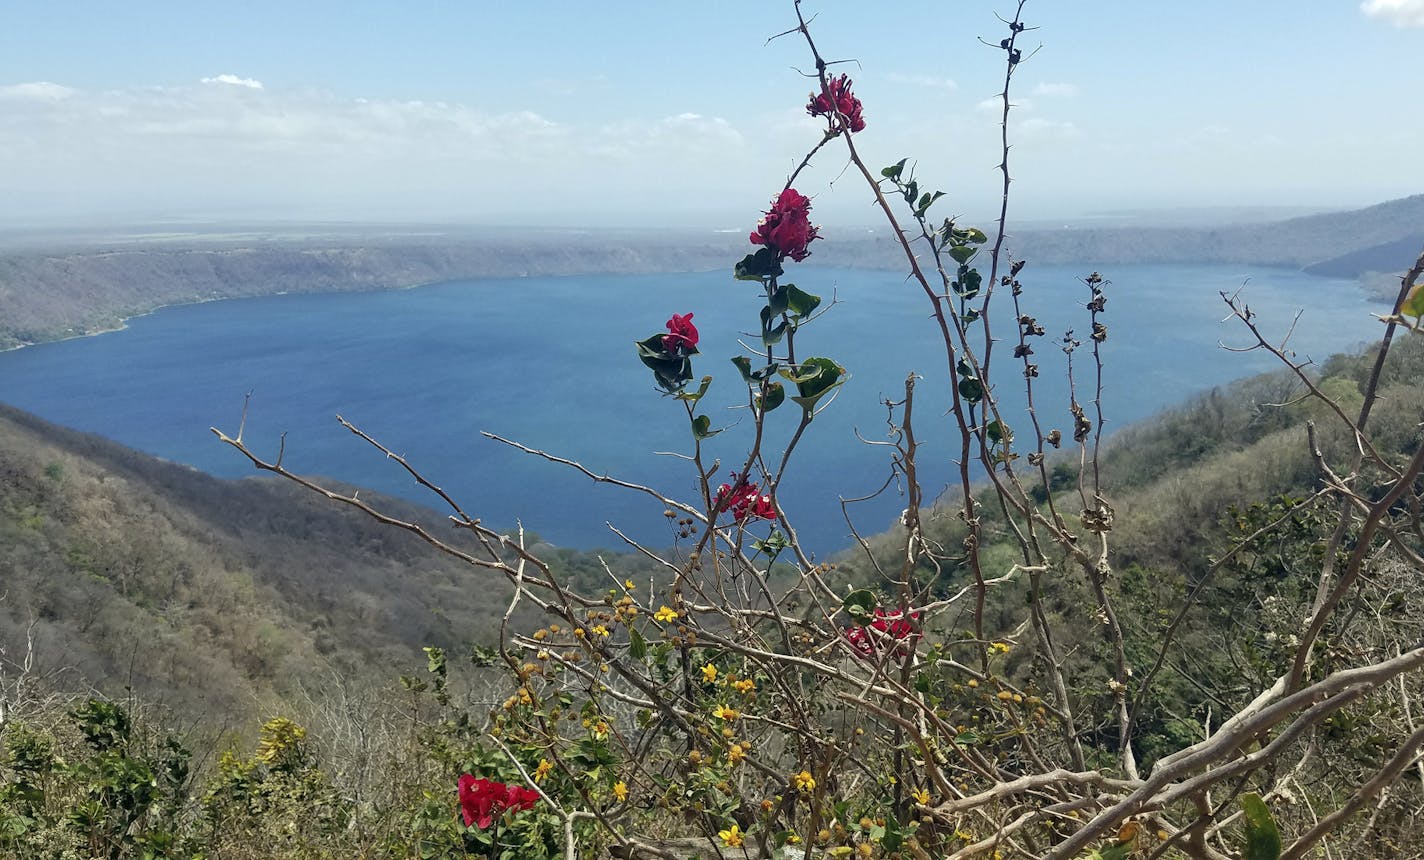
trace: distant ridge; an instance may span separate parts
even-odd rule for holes
[[[404,288],[443,281],[498,277],[703,271],[728,267],[747,246],[744,233],[678,233],[666,231],[492,231],[463,235],[449,230],[425,235],[376,231],[369,236],[196,239],[186,245],[170,240],[145,245],[127,241],[79,250],[0,253],[0,349],[106,330],[160,306],[286,292],[329,292]],[[1213,227],[1099,227],[1015,231],[1011,221],[1005,247],[1017,258],[1039,263],[1076,263],[1098,268],[1131,263],[1237,263],[1291,267],[1345,278],[1370,271],[1403,271],[1417,254],[1417,239],[1424,234],[1424,193],[1353,211],[1304,216],[1275,222]],[[867,268],[899,268],[903,256],[888,236],[860,236],[817,244],[812,263]]]

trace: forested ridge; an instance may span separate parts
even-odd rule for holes
[[[0,349],[107,330],[160,306],[291,292],[329,292],[405,288],[449,280],[603,273],[669,273],[720,269],[744,238],[741,234],[604,231],[533,231],[519,238],[451,229],[436,235],[386,235],[325,238],[266,236],[259,240],[216,237],[194,242],[147,242],[87,240],[81,248],[49,243],[42,248],[0,250]],[[1019,256],[1039,264],[1092,262],[1097,266],[1132,263],[1238,263],[1296,268],[1339,277],[1403,270],[1424,237],[1424,194],[1352,211],[1308,216],[1265,224],[1223,225],[1214,228],[1130,227],[1013,230],[1012,238]],[[818,249],[812,264],[895,269],[903,260],[889,236],[856,232]]]

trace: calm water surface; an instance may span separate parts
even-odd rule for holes
[[[669,543],[660,505],[483,438],[484,429],[581,462],[590,468],[692,499],[695,489],[690,464],[670,454],[691,450],[682,405],[659,395],[633,351],[633,342],[661,329],[669,314],[693,312],[703,338],[694,372],[717,377],[701,409],[730,430],[708,442],[709,457],[739,465],[750,439],[742,385],[729,360],[757,322],[758,288],[720,272],[665,276],[590,276],[449,283],[400,292],[276,296],[163,309],[114,333],[0,353],[0,401],[222,477],[251,475],[245,460],[211,436],[210,425],[235,432],[245,392],[253,392],[245,438],[261,453],[275,455],[280,434],[287,432],[287,466],[303,473],[329,476],[428,502],[399,468],[335,423],[338,412],[385,442],[461,500],[468,512],[501,527],[517,520],[557,544],[585,547],[618,545],[606,522],[656,544]],[[934,496],[952,479],[943,358],[922,294],[891,272],[807,268],[793,273],[799,286],[838,304],[797,336],[798,353],[835,357],[853,374],[838,398],[808,431],[781,495],[806,545],[822,555],[851,543],[837,498],[862,496],[883,484],[889,472],[883,449],[857,441],[886,439],[884,397],[899,397],[908,372],[925,373],[916,408],[925,490]],[[1241,288],[1267,331],[1284,334],[1302,307],[1290,344],[1319,360],[1377,336],[1376,307],[1351,283],[1261,267],[1128,265],[1109,272],[1104,410],[1111,430],[1214,385],[1273,367],[1268,355],[1229,353],[1217,345],[1245,345],[1242,327],[1228,322],[1219,292]],[[1087,333],[1086,291],[1076,267],[1031,267],[1024,272],[1026,308],[1049,330],[1036,351],[1042,369],[1036,396],[1041,417],[1052,426],[1070,427],[1059,340],[1067,327]],[[858,529],[877,532],[891,522],[905,502],[890,494],[854,508]],[[778,453],[795,426],[797,407],[789,403],[771,416],[767,448]],[[1007,293],[995,298],[1002,334],[1013,334]],[[1001,365],[1000,385],[1006,389],[1019,378]],[[996,354],[1007,366],[1011,347]]]

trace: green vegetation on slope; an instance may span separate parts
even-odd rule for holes
[[[190,716],[218,721],[264,711],[297,694],[299,686],[338,677],[358,687],[386,685],[422,658],[423,645],[461,649],[467,642],[489,642],[509,594],[507,583],[435,553],[417,539],[272,477],[224,481],[0,406],[0,644],[11,657],[23,653],[26,631],[33,630],[38,674],[50,676],[50,685],[71,690],[93,687],[117,695],[129,687],[149,702],[163,702]],[[573,580],[603,582],[607,575],[592,555],[540,547]],[[453,531],[438,513],[384,498],[384,508],[443,534]]]

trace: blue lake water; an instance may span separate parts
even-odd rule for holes
[[[288,467],[432,503],[399,468],[334,422],[338,413],[378,437],[494,526],[522,523],[557,545],[619,546],[605,522],[660,546],[671,542],[660,504],[482,438],[490,431],[681,498],[695,498],[694,472],[686,461],[656,452],[690,452],[691,442],[681,404],[658,394],[632,343],[661,329],[669,314],[693,312],[703,337],[694,372],[717,377],[700,410],[731,430],[707,442],[708,458],[739,466],[750,442],[744,388],[729,358],[740,353],[761,307],[757,286],[717,273],[484,280],[378,293],[279,296],[165,308],[113,333],[0,353],[0,401],[222,477],[253,474],[244,458],[212,437],[209,425],[235,432],[246,392],[253,392],[245,438],[261,453],[273,455],[284,431]],[[798,333],[798,354],[833,356],[853,374],[834,403],[810,427],[780,495],[807,547],[822,556],[851,544],[837,497],[858,497],[879,488],[889,473],[884,450],[858,441],[886,439],[884,397],[899,397],[908,372],[924,373],[916,408],[922,478],[931,497],[953,478],[943,353],[921,292],[891,272],[805,268],[793,273],[799,287],[837,300],[830,312]],[[1316,359],[1361,345],[1378,335],[1377,311],[1354,284],[1275,269],[1214,266],[1137,265],[1108,270],[1105,408],[1108,430],[1145,417],[1204,388],[1274,367],[1265,353],[1234,354],[1218,347],[1248,343],[1240,323],[1230,323],[1218,292],[1241,288],[1266,331],[1282,336],[1304,307],[1289,344]],[[1042,369],[1035,396],[1045,425],[1071,428],[1058,341],[1066,328],[1088,332],[1080,268],[1031,266],[1023,272],[1025,308],[1048,329],[1036,350]],[[881,531],[904,506],[903,498],[889,494],[852,510],[861,531]],[[778,453],[793,429],[799,408],[789,403],[770,416],[766,450]],[[1006,341],[996,354],[1004,400],[1020,380]],[[1013,334],[1007,292],[994,298],[1004,338]],[[1006,405],[1011,426],[1023,414]]]

